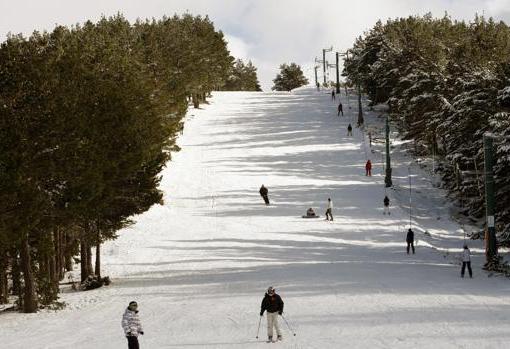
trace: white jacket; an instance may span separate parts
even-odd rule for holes
[[[328,209],[332,209],[333,207],[333,203],[331,199],[329,202],[328,200],[328,206],[327,207]]]
[[[125,312],[123,315],[122,322],[122,326],[126,337],[130,332],[132,336],[138,337],[138,336],[143,330],[140,320],[138,316],[138,311],[132,311],[128,309],[127,308]]]
[[[464,249],[462,255],[462,261],[465,262],[470,262],[470,250],[468,249]]]

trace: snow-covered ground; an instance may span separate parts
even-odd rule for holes
[[[120,325],[121,315],[130,300],[138,301],[145,334],[140,340],[142,348],[261,348],[267,345],[291,348],[505,348],[510,338],[510,281],[497,277],[488,278],[481,268],[483,261],[481,242],[468,241],[474,252],[474,279],[461,279],[456,253],[461,251],[464,231],[450,217],[450,204],[444,199],[445,193],[432,186],[428,171],[412,165],[414,225],[418,242],[416,255],[406,255],[404,242],[409,216],[408,167],[411,161],[401,152],[397,141],[393,161],[395,190],[387,191],[393,204],[391,217],[381,214],[384,191],[381,157],[382,144],[377,143],[371,152],[366,139],[356,127],[352,138],[346,135],[348,121],[355,123],[357,109],[348,107],[345,95],[341,95],[346,116],[336,117],[336,104],[327,93],[303,89],[291,93],[215,93],[212,103],[201,110],[190,110],[183,135],[178,142],[182,148],[165,171],[162,184],[166,203],[137,218],[137,224],[121,232],[119,239],[104,246],[104,274],[114,278],[111,286],[89,292],[65,293],[61,297],[68,305],[64,311],[30,314],[0,313],[0,348],[127,348]],[[284,342],[266,345],[265,317],[260,330],[260,339],[256,339],[260,302],[269,285],[274,286],[285,302],[284,314],[296,333],[294,338],[283,321]],[[310,206],[323,216],[328,196],[334,201],[334,223],[299,218]],[[262,183],[268,187],[272,206],[266,207],[257,192]],[[366,124],[381,128],[381,120],[375,112],[366,116]],[[363,175],[366,157],[373,158],[373,177]]]

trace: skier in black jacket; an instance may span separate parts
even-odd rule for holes
[[[386,215],[386,214],[390,215],[390,211],[389,209],[390,201],[386,194],[383,200],[384,207],[384,211],[383,214]]]
[[[409,254],[410,248],[411,246],[412,250],[412,253],[415,254],[414,239],[414,233],[410,228],[407,233],[406,239],[407,245],[407,254]]]
[[[267,325],[268,341],[273,341],[273,326],[276,330],[277,334],[277,340],[282,340],[282,336],[280,328],[278,322],[278,315],[282,315],[284,306],[284,303],[279,295],[275,293],[275,289],[271,286],[268,289],[262,301],[261,306],[260,316],[262,317],[265,311],[267,310]]]
[[[263,185],[262,185],[259,191],[260,195],[262,196],[264,200],[266,205],[268,205],[270,204],[268,196],[268,189]]]

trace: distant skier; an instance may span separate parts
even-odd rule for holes
[[[276,293],[274,288],[270,286],[267,291],[262,301],[261,306],[260,316],[262,317],[265,311],[267,310],[267,326],[268,342],[273,342],[273,328],[276,329],[277,336],[277,340],[282,340],[282,335],[281,330],[278,323],[278,315],[282,315],[284,306],[284,303],[279,295]]]
[[[412,249],[412,253],[415,254],[414,239],[414,233],[410,227],[409,229],[406,236],[407,248],[407,254],[409,254],[410,248],[411,247]]]
[[[128,343],[128,349],[139,349],[138,336],[144,334],[143,330],[138,314],[138,307],[136,301],[131,301],[128,306],[123,315],[122,322],[122,326],[126,336]]]
[[[340,116],[341,113],[343,117],[344,114],[343,113],[343,106],[341,102],[340,102],[338,106],[338,112],[337,116]]]
[[[470,251],[467,245],[465,243],[464,248],[462,255],[462,262],[461,277],[464,278],[465,270],[466,266],[467,266],[470,278],[472,278],[472,272],[470,255]]]
[[[333,217],[332,212],[333,204],[331,198],[328,198],[328,204],[327,209],[325,214],[326,218],[326,220],[330,220],[333,221]]]
[[[365,170],[366,168],[366,176],[371,176],[371,172],[372,166],[371,161],[369,158],[366,163]]]
[[[386,215],[386,214],[390,215],[390,208],[389,210],[390,201],[386,194],[383,200],[384,206],[384,210],[383,214]]]
[[[352,136],[352,127],[350,123],[349,124],[347,128],[347,136]]]
[[[336,98],[335,92],[333,89],[331,95],[332,96],[332,100],[335,100]]]
[[[317,91],[320,91],[320,84],[318,82],[316,83]]]
[[[259,191],[260,194],[264,200],[265,204],[268,205],[270,204],[268,196],[268,189],[263,185],[262,185]]]

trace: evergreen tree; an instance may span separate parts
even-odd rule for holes
[[[273,81],[275,83],[271,90],[282,91],[291,91],[291,90],[302,86],[308,84],[308,81],[304,75],[302,71],[300,66],[294,63],[289,64],[283,63],[285,64],[280,65],[280,72]]]

